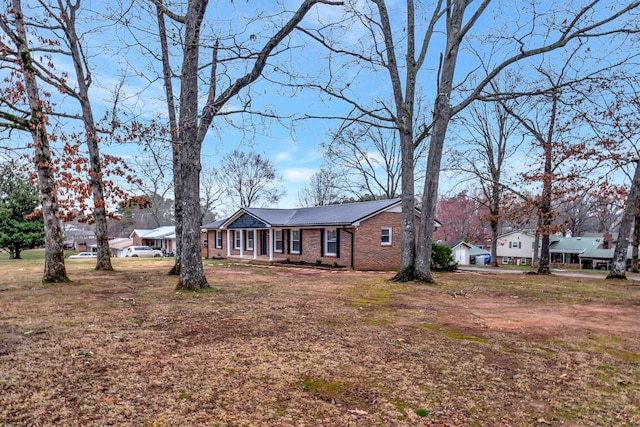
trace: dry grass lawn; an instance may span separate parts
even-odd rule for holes
[[[14,426],[93,425],[170,426],[202,425],[217,426],[640,426],[640,282],[611,282],[596,278],[540,277],[532,275],[494,275],[465,272],[437,275],[438,285],[399,284],[388,281],[390,273],[352,272],[238,265],[222,261],[203,261],[212,290],[195,294],[175,292],[176,277],[166,276],[172,259],[113,259],[115,273],[94,272],[92,260],[68,260],[67,265],[72,285],[42,286],[42,261],[9,261],[4,253],[0,259],[0,424]]]

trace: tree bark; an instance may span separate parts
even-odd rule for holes
[[[538,270],[538,274],[550,274],[550,227],[552,223],[552,189],[553,173],[552,169],[553,165],[553,140],[555,132],[559,94],[557,88],[554,88],[552,92],[552,104],[549,127],[546,140],[542,144],[545,158],[544,169],[542,177],[543,185],[538,217],[542,228],[536,232],[541,233],[541,246]]]
[[[178,138],[180,142],[178,153],[181,203],[181,231],[177,238],[181,240],[181,248],[180,272],[177,289],[196,291],[209,286],[203,268],[200,247],[200,233],[199,176],[201,168],[200,154],[202,141],[198,138],[198,77],[200,38],[200,30],[207,4],[207,0],[189,0],[185,23],[185,30],[181,79],[181,83]]]
[[[305,0],[291,18],[265,44],[247,73],[236,80],[216,97],[216,89],[217,43],[215,44],[207,102],[200,113],[198,109],[198,100],[200,31],[208,0],[189,0],[184,19],[166,10],[159,0],[153,0],[161,12],[167,14],[185,25],[179,114],[178,141],[180,176],[181,216],[181,231],[176,239],[181,239],[180,256],[180,274],[177,289],[196,291],[209,286],[203,270],[200,246],[200,179],[201,163],[200,158],[202,143],[214,118],[229,100],[261,76],[268,59],[273,51],[297,26],[312,7],[318,3],[337,5],[343,3],[326,0]]]
[[[464,14],[469,2],[465,0],[452,0],[446,18],[446,48],[441,60],[441,70],[434,107],[433,129],[430,141],[423,195],[424,199],[421,212],[416,261],[416,279],[429,283],[434,282],[431,272],[431,258],[435,218],[442,153],[448,127],[452,114],[450,99],[460,44],[464,35],[461,31]]]
[[[43,283],[66,283],[70,282],[66,272],[64,261],[63,237],[62,229],[58,214],[58,206],[55,187],[55,177],[46,127],[46,120],[40,96],[27,39],[20,0],[13,0],[13,8],[15,13],[16,31],[17,35],[14,39],[22,63],[25,86],[30,106],[30,131],[33,138],[35,152],[34,159],[38,177],[39,198],[42,209],[45,234],[45,257]]]
[[[639,265],[639,256],[640,234],[640,209],[636,208],[633,231],[632,254],[631,267],[631,272],[636,273],[640,272]]]
[[[162,56],[163,78],[169,121],[170,138],[172,150],[172,159],[174,203],[174,212],[176,243],[174,264],[168,274],[171,275],[180,275],[181,268],[182,242],[182,196],[181,173],[181,145],[177,123],[176,111],[172,81],[172,74],[165,22],[164,21],[164,14],[160,5],[156,4],[158,25]]]
[[[88,148],[90,169],[89,176],[93,195],[95,230],[98,250],[95,270],[109,271],[113,270],[110,253],[107,220],[107,212],[104,194],[104,189],[99,146],[99,139],[90,101],[88,79],[83,66],[83,58],[79,39],[76,32],[76,11],[80,4],[68,2],[65,10],[60,2],[60,10],[67,12],[62,14],[65,34],[68,41],[71,55],[74,65],[78,87],[78,91],[75,97],[80,103],[86,135],[86,143]]]
[[[630,233],[636,210],[640,196],[640,161],[636,161],[636,169],[631,184],[622,219],[620,226],[611,269],[606,279],[619,279],[626,280],[626,264]]]

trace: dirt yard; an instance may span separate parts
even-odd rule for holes
[[[92,261],[67,262],[72,285],[41,286],[41,265],[0,261],[0,424],[16,426],[82,426],[115,425],[148,426],[575,426],[640,426],[640,282],[610,282],[594,277],[566,277],[463,272],[437,275],[438,285],[400,284],[388,281],[389,273],[356,272],[236,265],[221,261],[204,261],[211,290],[195,294],[174,291],[177,279],[166,275],[172,260],[114,260],[115,273],[93,272]]]

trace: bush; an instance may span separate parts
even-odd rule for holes
[[[457,270],[458,265],[455,261],[452,251],[449,247],[442,245],[436,244],[432,244],[431,266],[433,271],[453,271]]]

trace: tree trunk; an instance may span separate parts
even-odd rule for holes
[[[66,283],[70,281],[67,275],[64,260],[62,229],[58,214],[58,206],[55,187],[55,178],[53,170],[48,137],[45,124],[43,111],[31,56],[28,46],[20,0],[13,0],[13,6],[15,13],[17,38],[16,44],[22,63],[26,90],[31,110],[30,123],[32,123],[31,132],[35,148],[34,163],[37,169],[39,196],[42,210],[45,233],[45,261],[43,279],[43,283]]]
[[[633,235],[632,249],[631,272],[636,273],[640,272],[639,265],[639,256],[640,234],[640,210],[636,209],[634,224]]]
[[[431,258],[434,227],[442,153],[448,127],[452,114],[450,100],[460,43],[463,36],[461,32],[464,12],[470,2],[463,0],[452,0],[453,7],[447,12],[446,27],[446,47],[441,62],[441,72],[434,107],[433,129],[430,141],[423,195],[424,199],[420,219],[416,261],[416,279],[429,283],[434,282],[431,272]]]
[[[536,231],[542,233],[542,242],[538,270],[538,274],[550,274],[550,227],[552,223],[552,211],[551,207],[552,201],[552,180],[553,142],[559,97],[558,89],[554,88],[552,92],[552,102],[550,120],[547,137],[543,143],[543,147],[545,159],[544,170],[542,177],[543,185],[541,199],[538,214],[538,218],[541,224],[541,230]]]
[[[181,241],[180,254],[180,272],[177,289],[196,291],[209,286],[203,269],[200,245],[200,177],[201,163],[200,159],[201,143],[198,137],[198,90],[199,42],[200,30],[207,1],[191,0],[188,4],[185,29],[180,101],[179,152],[178,160],[180,169],[181,221],[181,234],[176,236]]]
[[[168,275],[180,275],[181,271],[182,249],[182,238],[181,240],[183,225],[183,209],[181,175],[182,171],[180,154],[181,150],[181,144],[176,141],[172,141],[173,163],[174,203],[175,233],[176,237],[175,258],[173,267],[169,271]]]
[[[172,150],[172,160],[174,200],[174,217],[176,241],[174,264],[168,274],[180,276],[181,266],[182,242],[181,238],[182,232],[182,206],[181,161],[180,157],[181,149],[181,144],[177,122],[173,88],[172,81],[173,74],[171,69],[169,49],[164,18],[164,14],[160,6],[156,4],[158,28],[161,46],[163,73],[163,82],[165,90],[169,120],[170,139]]]
[[[620,224],[611,270],[606,279],[621,279],[626,280],[626,265],[629,237],[631,230],[631,226],[634,221],[636,209],[640,195],[640,161],[636,161],[636,169],[632,180],[621,223]]]
[[[96,270],[109,271],[113,270],[109,245],[107,221],[107,213],[104,192],[98,136],[89,96],[89,90],[87,82],[87,77],[83,68],[83,59],[80,49],[80,42],[76,33],[76,17],[75,12],[79,4],[74,5],[68,4],[67,13],[63,15],[65,26],[65,31],[74,65],[78,87],[78,92],[76,97],[80,103],[86,135],[86,143],[88,148],[90,169],[89,178],[93,193],[95,229],[97,242],[97,252]]]
[[[491,242],[490,253],[491,259],[490,263],[491,267],[499,267],[497,256],[497,243],[499,232],[499,225],[497,220],[492,217],[490,222],[491,232]]]
[[[540,233],[536,230],[534,239],[534,243],[532,261],[532,267],[536,267],[539,266],[539,257],[540,253],[539,249],[540,245]]]
[[[414,280],[415,276],[415,262],[416,256],[415,237],[415,210],[414,167],[414,156],[413,141],[411,133],[401,132],[402,180],[402,222],[401,253],[400,268],[398,272],[391,280],[402,282]]]

